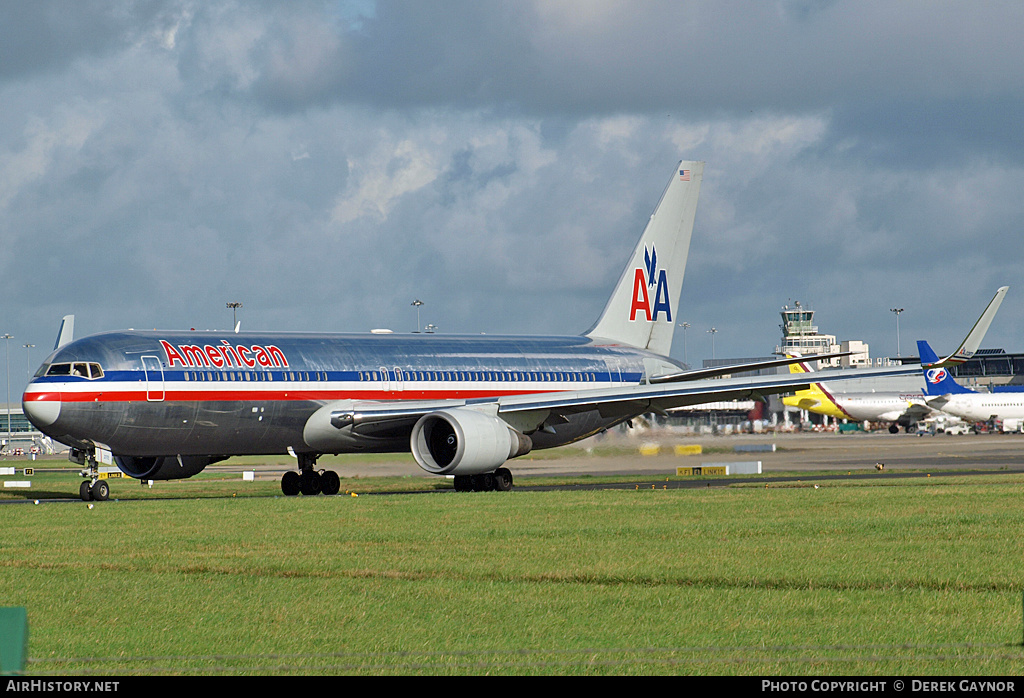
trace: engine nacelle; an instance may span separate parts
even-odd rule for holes
[[[225,456],[159,456],[155,457],[121,456],[113,456],[114,462],[120,470],[131,477],[146,480],[161,480],[182,479],[190,477],[200,472],[208,465],[225,459]]]
[[[529,437],[514,430],[499,418],[467,408],[454,408],[432,412],[420,418],[414,426],[411,436],[411,451],[418,464],[427,472],[440,475],[470,475],[492,472],[507,460],[528,453],[532,448],[532,442]]]

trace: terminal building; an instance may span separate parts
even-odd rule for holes
[[[26,455],[32,453],[51,454],[68,450],[63,444],[56,443],[36,429],[26,417],[20,404],[12,404],[6,405],[0,404],[0,455],[4,456],[15,455]]]

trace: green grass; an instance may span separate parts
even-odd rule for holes
[[[394,674],[699,674],[850,675],[1017,674],[1021,665],[1024,508],[1020,506],[1021,475],[919,480],[881,487],[845,486],[570,492],[453,493],[325,498],[229,496],[207,499],[4,506],[0,562],[8,604],[29,608],[31,674],[273,673]]]

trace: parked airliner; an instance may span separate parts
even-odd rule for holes
[[[888,422],[890,433],[898,433],[900,425],[909,428],[934,411],[926,404],[923,394],[890,391],[874,392],[840,393],[827,383],[820,381],[811,384],[808,389],[797,391],[795,395],[784,397],[782,403],[841,420],[851,420],[855,422]],[[812,373],[813,369],[806,363],[792,364],[790,370],[794,373]]]
[[[575,442],[644,413],[712,401],[744,399],[806,387],[804,375],[704,380],[738,368],[691,371],[668,355],[679,313],[677,308],[705,163],[679,162],[599,320],[580,336],[447,336],[439,334],[361,334],[117,331],[72,340],[69,321],[23,395],[24,412],[38,429],[71,448],[72,459],[88,467],[81,491],[83,499],[104,499],[110,494],[106,480],[98,479],[98,463],[110,460],[127,475],[144,480],[186,478],[233,454],[293,454],[299,469],[285,474],[280,484],[285,495],[337,493],[341,484],[334,471],[314,469],[321,454],[411,451],[417,463],[429,473],[454,477],[456,490],[511,489],[513,478],[505,462],[532,450]],[[907,374],[905,366],[881,374]],[[758,364],[782,366],[793,359]]]

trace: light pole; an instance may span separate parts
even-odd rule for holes
[[[11,438],[11,419],[9,393],[9,340],[13,338],[13,335],[6,333],[0,337],[5,340],[5,353],[6,375],[6,398],[7,420],[7,444],[8,446]]]
[[[692,325],[688,322],[684,322],[679,325],[683,330],[683,337],[684,359],[684,364],[688,364],[687,358],[686,337],[686,330]]]
[[[420,307],[425,304],[421,300],[417,299],[410,304],[416,308],[417,318],[416,326],[414,332],[416,333],[420,332]]]
[[[712,327],[707,333],[711,334],[712,346],[712,359],[714,362],[715,356],[715,335],[718,331],[716,327]]]
[[[238,327],[236,314],[238,308],[244,307],[241,302],[229,302],[225,305],[228,309],[232,309],[233,315],[233,323],[232,328],[234,329]]]
[[[896,317],[897,341],[897,357],[900,358],[900,340],[899,319],[899,315],[904,312],[904,308],[893,308],[889,310],[894,313]]]

